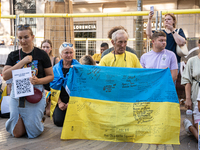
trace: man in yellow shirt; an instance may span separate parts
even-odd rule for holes
[[[97,62],[95,63],[99,63],[100,59],[101,59],[101,55],[103,52],[104,51],[109,48],[108,44],[106,43],[102,43],[101,46],[100,51],[101,49],[101,53],[99,54],[95,54],[91,57]]]
[[[125,52],[128,39],[128,33],[123,30],[116,30],[112,35],[112,39],[111,41],[113,45],[114,49],[115,50],[111,52],[103,57],[100,61],[100,66],[105,66],[122,67],[138,68],[142,68],[142,67],[136,55],[127,51],[126,50]]]

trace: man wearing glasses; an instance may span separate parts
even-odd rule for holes
[[[166,34],[162,31],[155,31],[152,36],[152,38],[153,50],[149,52],[142,55],[140,61],[140,62],[144,69],[145,68],[149,68],[164,69],[168,68],[170,69],[173,81],[175,81],[177,78],[178,67],[177,62],[176,55],[171,51],[165,49],[166,43]]]
[[[105,56],[100,60],[100,64],[98,65],[102,66],[119,67],[123,67],[138,68],[142,68],[142,67],[136,55],[131,53],[127,51],[126,50],[125,52],[128,39],[128,34],[123,30],[118,30],[112,34],[112,39],[111,41],[113,45],[114,49],[115,50],[111,52]]]

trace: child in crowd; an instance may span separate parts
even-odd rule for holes
[[[200,88],[198,94],[197,98],[197,102],[194,108],[193,113],[194,120],[194,124],[193,126],[191,122],[189,121],[191,120],[186,119],[183,121],[185,129],[188,134],[193,134],[198,141],[198,123],[200,120]]]
[[[96,63],[90,55],[85,55],[80,58],[80,63],[83,65],[96,65]]]

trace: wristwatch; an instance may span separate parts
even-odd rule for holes
[[[176,31],[172,31],[172,34],[176,33],[174,32]]]

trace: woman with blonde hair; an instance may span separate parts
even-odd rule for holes
[[[65,116],[67,109],[70,95],[69,94],[70,92],[67,86],[67,82],[69,74],[69,71],[72,65],[77,65],[81,64],[76,60],[72,58],[74,58],[74,51],[73,44],[65,42],[63,43],[62,43],[59,49],[59,53],[60,53],[62,59],[53,67],[54,79],[50,84],[51,89],[51,93],[55,93],[51,95],[52,106],[51,109],[51,114],[49,114],[53,117],[53,121],[56,126],[62,127],[64,122]]]

